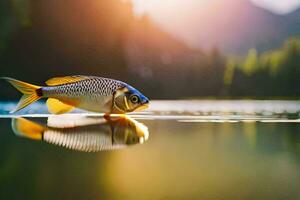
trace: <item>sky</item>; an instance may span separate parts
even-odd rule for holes
[[[142,14],[146,12],[152,17],[155,19],[156,18],[161,15],[164,10],[181,6],[195,6],[196,4],[205,6],[208,2],[213,0],[131,0],[134,4],[134,9],[137,14]],[[291,12],[300,7],[300,0],[250,0],[256,5],[262,7],[271,11],[278,14],[286,14]]]
[[[256,4],[256,5],[267,9],[275,13],[282,14],[290,13],[291,12],[300,7],[300,0],[252,0],[252,2]]]

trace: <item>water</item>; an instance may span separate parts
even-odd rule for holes
[[[18,114],[25,116],[27,120],[40,124],[51,129],[55,126],[56,133],[67,132],[71,135],[79,133],[85,135],[93,132],[102,135],[114,144],[121,144],[122,148],[87,153],[84,149],[69,148],[67,141],[60,144],[34,138],[30,139],[16,136],[11,129],[11,119],[19,116],[7,114],[14,105],[13,103],[0,103],[0,113],[2,117],[0,121],[1,132],[0,145],[0,199],[231,199],[300,199],[300,125],[299,121],[300,105],[299,101],[154,101],[151,108],[146,112],[131,114],[129,120],[134,119],[132,123],[113,123],[101,115],[90,113],[84,113],[79,110],[72,114],[60,118],[47,114],[44,104],[36,104]],[[133,131],[136,123],[142,123],[148,127],[149,135],[137,134]],[[137,137],[123,137],[126,132],[131,136],[143,136],[143,141],[132,139]],[[116,135],[104,135],[112,130],[107,127],[112,127]],[[79,127],[70,132],[70,127]],[[140,131],[145,132],[146,128]]]

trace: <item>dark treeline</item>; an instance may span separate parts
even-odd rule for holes
[[[267,97],[273,96],[300,97],[300,91],[299,87],[300,77],[300,38],[292,38],[287,40],[281,49],[266,52],[258,55],[255,49],[250,49],[248,55],[243,59],[238,61],[233,59],[229,61],[226,69],[224,82],[228,87],[228,94],[235,96],[256,96],[260,97],[269,96]]]
[[[295,39],[288,41],[282,49],[257,55],[256,50],[250,50],[248,55],[243,59],[235,59],[226,57],[216,48],[209,52],[189,48],[183,43],[164,32],[150,21],[147,16],[139,17],[134,16],[131,1],[113,0],[69,0],[59,1],[39,0],[41,1],[25,0],[16,1],[4,0],[0,2],[0,75],[13,77],[37,84],[41,84],[50,77],[77,74],[103,76],[123,80],[135,86],[152,98],[181,98],[211,96],[221,97],[236,96],[300,96],[300,90],[296,87],[299,80],[299,41]],[[2,82],[0,83],[1,99],[14,98],[15,91]]]

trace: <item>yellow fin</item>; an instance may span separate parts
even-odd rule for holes
[[[75,75],[77,76],[72,76],[58,77],[52,78],[46,81],[46,84],[50,86],[54,86],[68,83],[72,83],[87,79],[89,78],[87,76],[83,76]]]
[[[36,140],[40,140],[42,139],[42,135],[46,128],[39,124],[31,121],[24,118],[16,118],[12,119],[12,128],[15,134],[19,136],[28,138]]]
[[[49,98],[46,103],[48,108],[48,110],[50,113],[57,114],[62,114],[70,111],[74,109],[74,106],[69,105],[64,103],[57,99],[51,98]]]
[[[43,97],[41,95],[40,97],[37,91],[41,88],[41,87],[21,81],[11,78],[7,77],[1,77],[1,79],[3,79],[10,83],[10,84],[23,94],[23,95],[18,104],[16,108],[12,111],[9,113],[13,113],[22,109],[32,103]]]

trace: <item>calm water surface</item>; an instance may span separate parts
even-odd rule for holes
[[[225,199],[300,199],[300,123],[299,119],[300,101],[154,101],[148,112],[132,114],[126,119],[116,117],[108,119],[96,114],[77,111],[72,115],[55,117],[48,114],[43,104],[36,104],[16,115],[9,115],[8,111],[13,107],[14,103],[0,103],[0,125],[1,129],[0,142],[0,199]],[[43,127],[44,135],[39,139],[36,135],[27,137],[18,137],[12,129],[12,121],[20,120],[21,114],[26,120]],[[18,131],[29,133],[28,126]],[[33,128],[31,134],[37,130]]]

